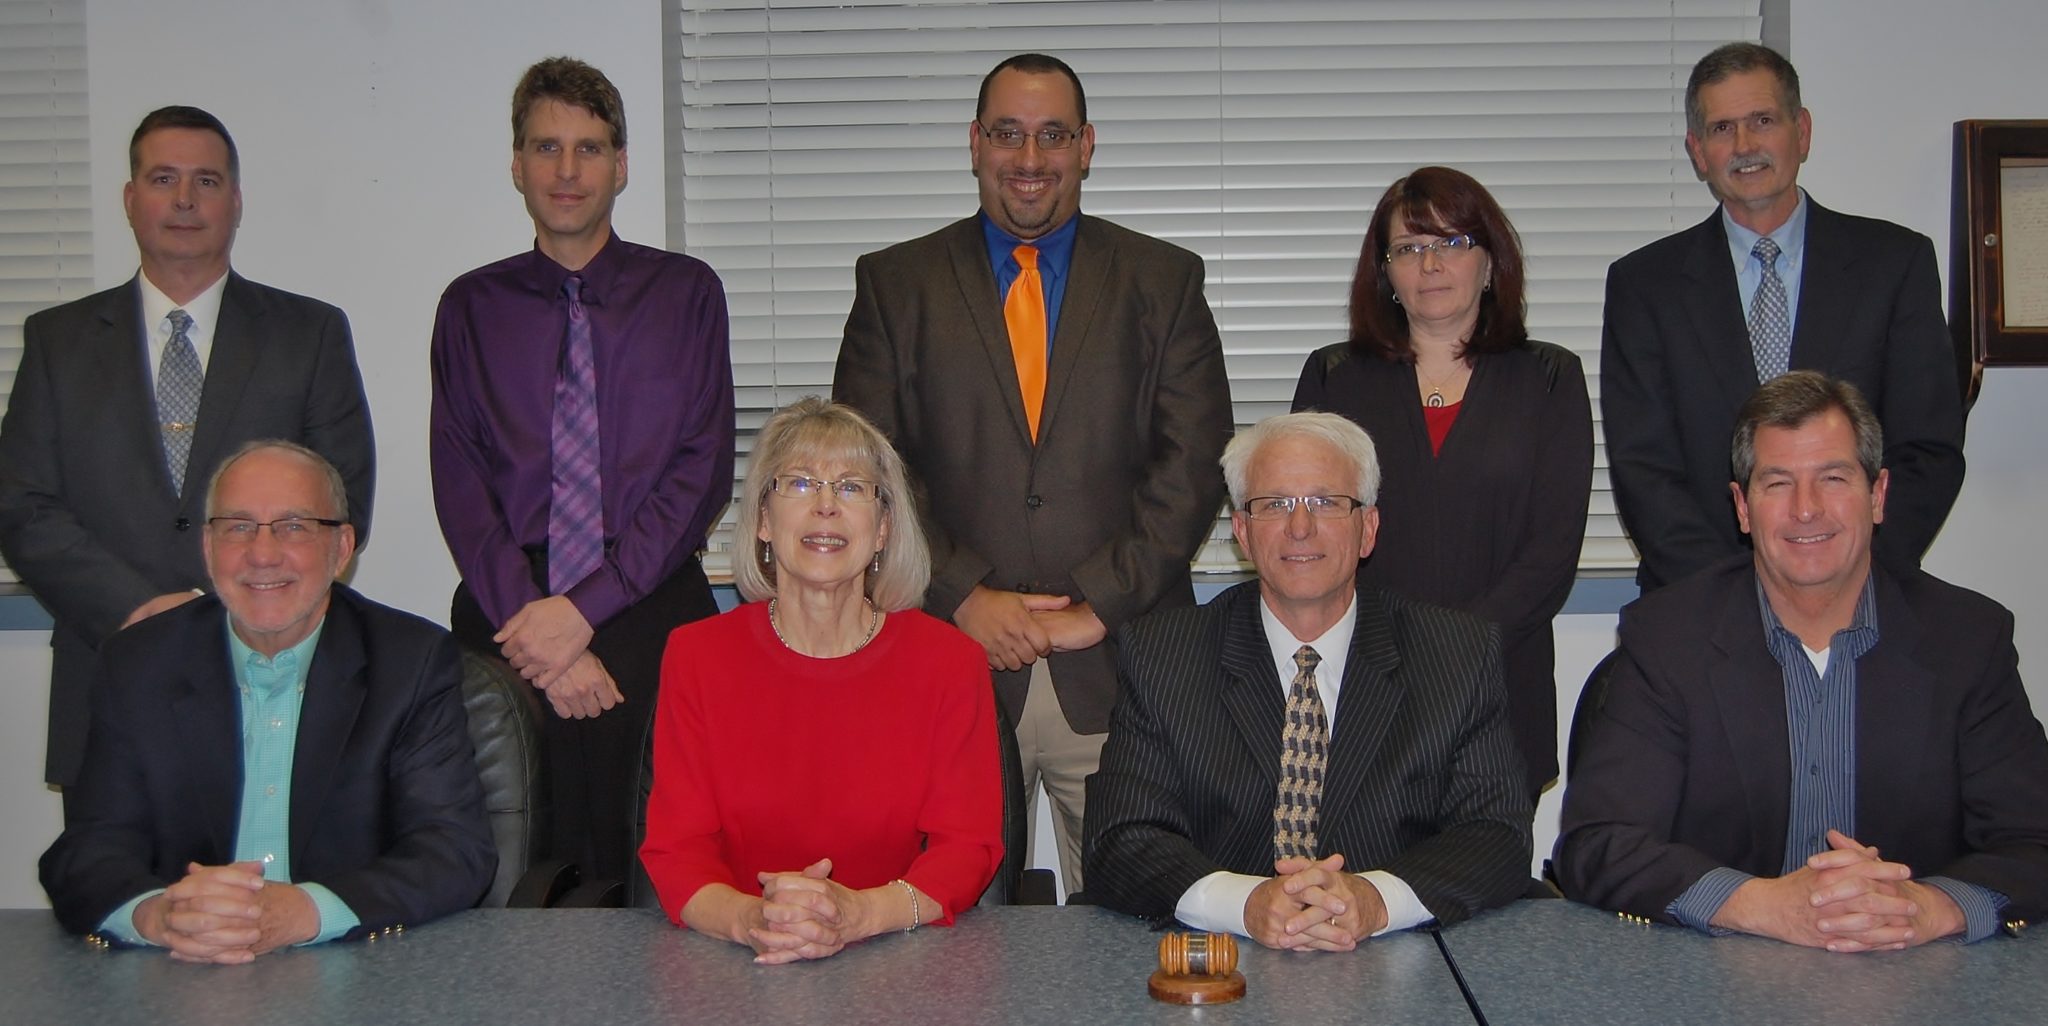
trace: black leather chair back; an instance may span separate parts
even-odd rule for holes
[[[636,814],[633,836],[633,855],[623,898],[624,907],[660,910],[658,897],[638,853],[646,837],[647,811],[654,780],[653,744],[659,715],[650,715],[643,737],[639,772],[637,782]]]
[[[538,695],[504,660],[465,649],[462,656],[462,689],[469,730],[484,791],[486,809],[499,858],[493,885],[481,905],[488,907],[504,907],[515,886],[537,860],[549,834],[550,810],[542,763]]]

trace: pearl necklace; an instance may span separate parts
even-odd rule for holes
[[[870,622],[864,635],[848,654],[861,650],[874,638],[878,630],[880,611],[871,601],[864,597],[863,601],[870,610]],[[799,654],[804,654],[793,645],[782,632],[779,624],[777,598],[770,598],[768,606],[768,613],[772,630],[779,641],[787,648]]]

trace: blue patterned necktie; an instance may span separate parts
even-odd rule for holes
[[[174,493],[182,496],[203,384],[203,373],[189,331],[194,322],[186,311],[174,308],[168,316],[173,331],[164,348],[156,377],[156,402],[162,442]]]
[[[1298,669],[1292,681],[1286,705],[1286,725],[1282,737],[1281,770],[1274,813],[1274,858],[1316,858],[1318,813],[1329,746],[1329,722],[1317,688],[1315,669],[1322,659],[1313,648],[1302,645],[1293,657]]]
[[[1787,293],[1775,265],[1781,249],[1770,237],[1759,238],[1751,253],[1762,265],[1762,277],[1752,301],[1748,319],[1754,360],[1759,382],[1767,382],[1788,372],[1792,336]]]
[[[582,296],[583,278],[573,274],[562,285],[568,304],[568,331],[558,369],[551,426],[551,499],[548,527],[549,592],[560,595],[600,566],[604,534],[599,457],[599,435],[592,333]]]

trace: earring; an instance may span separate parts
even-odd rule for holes
[[[1400,305],[1401,301],[1398,294],[1394,294],[1392,297],[1392,300],[1395,305]]]
[[[766,542],[762,542],[761,563],[764,565],[771,565],[773,561],[772,558],[772,545]]]
[[[1482,292],[1490,292],[1492,285],[1491,280],[1489,280],[1483,284]]]
[[[875,554],[871,563],[871,572],[875,573],[879,573],[881,569],[883,550],[878,549]]]

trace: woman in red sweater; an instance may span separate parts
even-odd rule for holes
[[[900,459],[880,433],[848,407],[809,397],[777,412],[760,431],[741,501],[737,536],[756,538],[752,556],[735,566],[735,583],[747,603],[730,612],[674,630],[664,656],[654,742],[654,778],[641,857],[667,914],[679,924],[752,947],[765,964],[824,957],[875,933],[943,923],[979,897],[1000,865],[1002,803],[992,686],[982,647],[952,627],[915,609],[929,578],[929,559]]]

